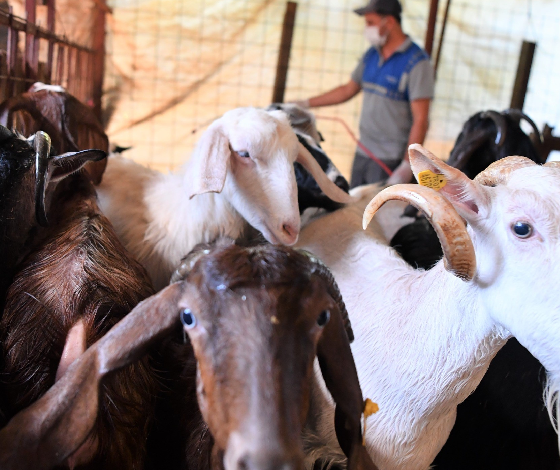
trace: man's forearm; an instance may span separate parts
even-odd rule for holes
[[[410,131],[409,136],[407,148],[405,151],[404,160],[408,161],[408,147],[412,144],[416,143],[423,144],[429,127],[429,123],[428,119],[423,119],[421,120],[414,121]]]
[[[322,94],[309,98],[308,102],[310,107],[317,107],[339,104],[348,100],[357,94],[360,90],[360,86],[352,81],[348,83],[335,88]]]

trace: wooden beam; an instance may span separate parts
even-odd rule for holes
[[[442,51],[443,44],[445,31],[448,20],[448,16],[451,2],[451,0],[447,0],[444,15],[441,31],[438,44],[438,48],[434,66],[434,78],[436,78]]]
[[[527,41],[524,40],[522,44],[517,71],[510,105],[511,108],[522,110],[527,90],[534,54],[536,47],[536,43]]]
[[[277,65],[275,82],[272,99],[272,102],[277,103],[282,103],[284,100],[284,96],[290,57],[295,19],[297,8],[297,2],[287,1],[284,19]]]
[[[425,41],[425,50],[431,57],[432,53],[433,45],[435,33],[435,29],[437,17],[438,6],[439,0],[431,0],[428,21],[426,36]]]

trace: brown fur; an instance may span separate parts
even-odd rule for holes
[[[85,175],[77,173],[60,184],[53,201],[56,216],[45,242],[25,260],[8,293],[5,310],[0,326],[5,363],[2,378],[6,385],[10,417],[43,396],[54,383],[57,369],[68,331],[78,319],[83,318],[87,328],[87,343],[88,347],[102,336],[140,301],[153,293],[149,280],[144,270],[123,248],[107,219],[99,212],[93,187]],[[141,468],[155,384],[146,358],[118,372],[102,385],[99,416],[93,433],[99,440],[98,452],[89,467],[109,469],[131,469]]]
[[[327,382],[337,402],[349,401],[339,412],[341,446],[350,455],[361,443],[360,419],[362,399],[338,302],[334,280],[326,277],[322,267],[297,251],[284,247],[266,245],[259,247],[219,246],[207,255],[200,254],[209,246],[197,247],[184,261],[180,270],[186,276],[185,293],[178,310],[189,307],[197,318],[197,327],[187,330],[191,341],[183,346],[177,339],[166,346],[162,361],[169,369],[165,404],[159,407],[167,426],[159,426],[160,431],[169,433],[151,446],[162,454],[154,460],[154,468],[222,468],[224,459],[230,468],[277,467],[287,464],[287,468],[300,469],[303,465],[301,434],[308,412],[314,360],[317,354]],[[187,444],[182,464],[179,456],[161,446],[174,446],[181,441]],[[352,460],[356,468],[375,468],[367,455]],[[241,435],[241,447],[247,444],[251,449],[238,455],[240,445],[231,445],[230,439],[233,434]],[[330,311],[330,320],[324,328],[317,325],[318,316],[325,310]],[[197,392],[199,407],[192,406],[195,387]],[[340,366],[332,365],[333,357],[340,359]],[[332,386],[341,379],[348,383]],[[324,335],[330,344],[322,341]]]

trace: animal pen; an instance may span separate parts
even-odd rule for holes
[[[187,159],[202,129],[226,111],[239,106],[267,106],[273,99],[280,46],[287,4],[286,0],[109,1],[62,2],[53,0],[38,2],[21,0],[5,3],[0,18],[4,29],[5,59],[2,64],[1,90],[4,97],[20,92],[36,80],[60,84],[102,113],[109,137],[114,144],[133,147],[128,156],[157,169],[174,169]],[[487,109],[501,110],[510,107],[523,39],[537,43],[523,109],[540,127],[560,125],[559,91],[554,77],[560,76],[559,30],[560,6],[551,2],[511,0],[498,3],[457,0],[440,2],[435,15],[432,62],[437,61],[436,95],[430,112],[431,123],[426,146],[445,159],[465,120],[475,112]],[[363,2],[355,0],[302,0],[295,4],[295,18],[284,93],[285,101],[309,97],[346,82],[366,47],[362,32],[362,20],[351,11]],[[357,134],[361,101],[358,97],[345,104],[316,110],[325,150],[345,175],[349,175],[355,144],[351,133]],[[403,4],[403,29],[423,46],[435,1],[405,0]]]

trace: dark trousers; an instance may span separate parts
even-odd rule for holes
[[[378,164],[369,157],[365,157],[358,153],[356,153],[352,169],[350,187],[353,188],[361,185],[375,183],[381,181],[386,180],[389,176]],[[389,169],[393,170],[402,162],[398,161],[393,162],[383,162]]]

